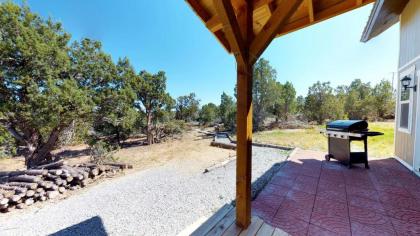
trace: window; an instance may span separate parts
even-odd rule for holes
[[[401,84],[401,79],[405,77],[406,76],[412,77],[411,86],[415,83],[416,83],[415,72],[415,66],[414,66],[400,73],[400,79],[398,87],[399,87],[398,105],[399,111],[399,121],[398,125],[399,131],[401,131],[407,133],[411,133],[412,120],[412,116],[413,94],[414,90],[409,88],[405,90]]]

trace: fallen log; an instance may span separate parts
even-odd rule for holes
[[[46,189],[50,189],[52,187],[53,183],[54,182],[48,181],[43,181],[39,183],[40,186]]]
[[[0,210],[7,210],[9,205],[7,204],[3,204],[5,205],[0,204]]]
[[[106,165],[118,167],[122,169],[132,169],[133,167],[132,165],[123,163],[104,163],[104,165]]]
[[[13,190],[5,191],[7,190],[2,190],[0,189],[1,192],[4,198],[9,198],[15,194],[15,191]]]
[[[27,189],[25,188],[15,186],[11,186],[2,184],[0,184],[0,188],[4,190],[10,190],[8,191],[12,190],[16,193],[26,193]]]
[[[82,166],[90,168],[96,168],[98,165],[94,163],[84,163],[79,166]]]
[[[69,166],[63,166],[63,169],[66,170],[67,170],[67,171],[72,177],[76,179],[81,180],[84,178],[82,174],[81,174],[73,168]]]
[[[41,178],[39,176],[23,175],[17,175],[19,176],[10,177],[9,180],[11,181],[20,182],[37,183],[41,181]]]
[[[38,193],[42,193],[45,192],[44,188],[40,188],[42,187],[36,189],[37,194]]]
[[[67,191],[65,187],[59,187],[58,190],[61,194],[65,193]]]
[[[48,170],[48,173],[59,176],[60,175],[63,173],[63,170],[59,169],[50,169],[52,170]]]
[[[48,189],[51,190],[58,190],[59,187],[55,184],[52,184],[50,188]]]
[[[107,163],[103,165],[99,165],[92,163],[87,163],[74,166],[69,166],[63,161],[60,161],[39,166],[32,169],[21,171],[0,172],[0,208],[1,212],[9,211],[14,208],[20,209],[33,204],[37,201],[43,201],[56,198],[61,194],[63,194],[68,190],[76,190],[84,187],[99,177],[109,177],[125,169],[132,168],[132,165],[121,163]]]
[[[0,205],[4,205],[9,203],[9,198],[4,198],[0,199]]]
[[[70,186],[69,189],[73,191],[78,189],[81,187],[78,185],[73,185],[75,186]]]
[[[72,182],[74,178],[71,176],[69,176],[62,179],[64,180],[68,183]]]
[[[51,180],[55,180],[56,179],[61,177],[50,173],[48,173],[46,177]]]
[[[46,192],[47,194],[48,199],[52,199],[56,198],[59,194],[59,192],[57,191],[48,191]]]
[[[19,195],[14,195],[8,199],[12,202],[13,202],[17,203],[20,199],[21,200],[22,197]]]
[[[45,175],[49,172],[46,170],[30,169],[29,170],[17,171],[10,171],[7,176],[10,177],[22,175],[36,175],[34,176],[41,175]]]
[[[8,176],[0,176],[0,183],[7,182],[8,180]]]
[[[34,203],[34,199],[32,198],[27,198],[24,202],[25,205],[28,206],[32,205]]]
[[[34,183],[18,182],[8,182],[7,185],[12,186],[22,187],[25,188],[34,190],[37,189],[38,185],[38,183]]]
[[[86,170],[85,169],[84,167],[76,167],[72,169],[84,177],[82,178],[85,179],[89,178],[89,173],[90,169]]]
[[[98,166],[100,173],[102,173],[106,171],[106,167],[102,165],[100,166]]]
[[[54,180],[54,183],[59,186],[63,185],[63,181],[65,181],[60,178],[58,178]]]
[[[92,169],[91,169],[89,173],[90,177],[94,177],[98,175],[99,175],[99,169],[98,168],[94,168]]]
[[[40,165],[34,168],[35,169],[57,169],[57,168],[67,164],[67,162],[63,160],[61,160],[47,164],[43,165]]]
[[[66,180],[61,179],[61,186],[66,186],[68,183]]]
[[[35,195],[35,191],[33,190],[28,190],[26,193],[26,197],[31,197]]]
[[[12,171],[0,171],[0,177],[8,177],[11,172],[14,172]]]

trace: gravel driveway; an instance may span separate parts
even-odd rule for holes
[[[53,204],[46,204],[43,208],[32,207],[21,212],[16,211],[9,214],[0,214],[0,235],[107,235],[175,235],[202,217],[209,216],[225,204],[233,200],[235,193],[235,171],[236,161],[234,160],[203,175],[203,170],[183,172],[182,165],[188,165],[188,161],[175,166],[170,162],[164,165],[143,171],[133,173],[101,183],[66,199]],[[279,149],[260,147],[253,147],[253,168],[252,179],[255,180],[276,164],[285,160],[287,153]]]

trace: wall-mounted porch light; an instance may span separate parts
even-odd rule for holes
[[[405,91],[406,90],[410,88],[414,88],[413,89],[415,93],[417,89],[417,85],[411,86],[410,86],[412,78],[411,80],[411,77],[407,76],[405,76],[401,81],[402,85]]]

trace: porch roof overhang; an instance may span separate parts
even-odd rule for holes
[[[247,2],[252,2],[253,34],[256,37],[260,33],[267,30],[272,24],[269,20],[284,21],[277,28],[274,37],[278,37],[298,30],[312,25],[363,6],[370,3],[375,2],[375,0],[301,0],[297,7],[291,6],[297,1],[283,0],[230,0],[233,12],[237,18],[240,14],[242,8],[246,7]],[[224,2],[221,0],[185,0],[201,19],[210,32],[211,31],[218,40],[229,53],[235,53],[235,46],[230,44],[229,35],[225,33],[232,27],[227,25],[223,15],[219,13],[217,2]],[[288,13],[283,10],[281,17],[272,17],[276,15],[280,15],[281,9],[287,9]]]
[[[361,40],[362,42],[366,42],[375,37],[379,35],[398,22],[400,18],[400,15],[405,7],[409,0],[377,0],[374,5],[370,16],[364,30]]]
[[[355,9],[375,1],[376,0],[186,0],[208,28],[220,42],[227,51],[235,56],[237,64],[237,104],[236,121],[237,127],[236,131],[237,141],[236,196],[236,223],[243,228],[247,228],[251,221],[251,194],[252,150],[252,94],[253,66],[258,59],[274,38],[281,36]]]

